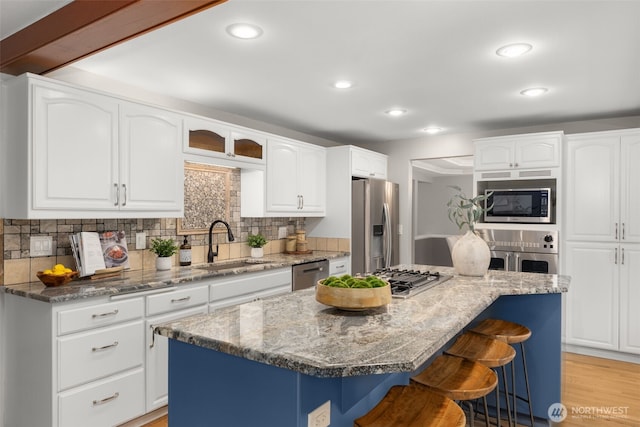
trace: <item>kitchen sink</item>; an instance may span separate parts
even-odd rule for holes
[[[242,260],[227,262],[213,263],[199,266],[195,266],[194,268],[209,271],[216,271],[230,269],[249,267],[256,265],[261,265],[271,263],[268,261],[262,261],[252,260],[246,259],[248,260]]]

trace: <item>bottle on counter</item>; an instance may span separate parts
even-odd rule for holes
[[[296,247],[297,237],[295,234],[290,234],[287,239],[286,246],[286,251],[288,252],[292,252],[296,251]]]
[[[183,242],[179,250],[179,266],[187,266],[191,265],[192,256],[191,253],[191,245],[188,243],[187,236],[184,236]]]

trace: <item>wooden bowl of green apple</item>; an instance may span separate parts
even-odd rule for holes
[[[381,307],[391,302],[391,291],[389,283],[373,275],[363,277],[357,276],[343,275],[341,276],[332,276],[318,281],[317,283],[315,296],[317,301],[323,304],[343,310],[355,311],[366,310]]]

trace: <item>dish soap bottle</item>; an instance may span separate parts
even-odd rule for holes
[[[191,246],[188,242],[187,240],[187,236],[184,236],[184,240],[181,246],[180,245],[179,256],[179,265],[182,266],[187,266],[191,265]]]

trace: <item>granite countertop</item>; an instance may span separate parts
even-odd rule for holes
[[[5,286],[3,292],[51,303],[57,303],[94,297],[103,296],[119,295],[136,292],[149,291],[213,278],[287,267],[298,264],[326,259],[331,259],[349,256],[349,252],[319,251],[314,251],[310,254],[299,255],[279,254],[266,255],[260,259],[246,258],[247,264],[243,266],[217,270],[208,270],[200,268],[210,264],[197,265],[186,267],[176,267],[168,271],[146,270],[124,271],[121,276],[95,280],[87,279],[75,280],[66,285],[55,287],[45,287],[40,281]],[[231,266],[241,260],[230,260],[213,263],[222,266],[227,265]]]
[[[317,302],[313,288],[220,309],[206,315],[195,316],[158,326],[155,333],[180,341],[318,377],[340,377],[414,371],[500,296],[507,295],[545,294],[567,292],[570,280],[569,276],[491,271],[482,278],[456,276],[441,284],[407,299],[393,299],[391,304],[381,308],[358,312],[343,311]],[[439,271],[443,274],[454,275],[453,268],[419,265],[403,265],[399,268]]]

